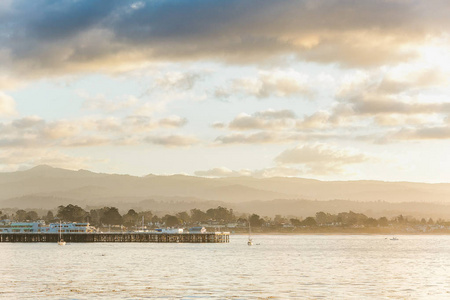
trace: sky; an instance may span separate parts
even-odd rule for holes
[[[79,0],[2,0],[0,4],[0,172],[12,172],[43,164],[72,170],[86,169],[96,172],[127,174],[139,176],[181,174],[209,177],[253,176],[262,178],[280,176],[311,178],[322,180],[382,180],[387,181],[450,182],[450,18],[450,6],[446,0],[259,0],[187,0],[111,1]]]

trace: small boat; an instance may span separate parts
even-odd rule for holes
[[[66,242],[63,240],[62,235],[62,225],[60,220],[59,233],[59,238],[58,245],[62,246],[66,245]]]
[[[250,219],[249,221],[249,233],[247,245],[250,246],[254,245],[253,244],[253,242],[251,236],[251,232]]]

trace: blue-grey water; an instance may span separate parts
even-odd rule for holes
[[[330,235],[262,235],[254,236],[255,245],[250,247],[246,244],[247,237],[232,235],[230,244],[178,244],[120,243],[68,244],[64,246],[45,243],[0,243],[0,299],[29,299],[33,298],[52,299],[130,299],[153,298],[178,299],[330,299],[450,299],[450,236],[398,236],[399,241],[391,241],[390,237],[373,235]]]

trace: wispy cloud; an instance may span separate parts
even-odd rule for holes
[[[239,177],[243,176],[252,177],[262,178],[281,177],[291,177],[298,176],[304,174],[301,170],[295,168],[285,167],[279,167],[267,168],[263,169],[253,170],[246,169],[236,170],[232,170],[225,167],[220,167],[207,170],[200,171],[196,171],[193,173],[197,176],[206,177],[216,177],[220,178],[227,177]]]
[[[145,138],[145,141],[149,143],[167,147],[187,147],[195,145],[199,143],[199,139],[193,136],[189,135],[167,135],[163,136],[149,136]]]
[[[0,91],[0,117],[1,115],[6,116],[13,116],[17,114],[15,103],[14,99],[10,96]]]
[[[253,115],[241,114],[229,123],[228,127],[233,130],[238,130],[269,129],[273,130],[291,128],[295,127],[295,119],[296,117],[294,112],[290,110],[283,110],[279,111],[270,110],[266,111],[258,112]]]
[[[286,150],[275,158],[276,162],[287,165],[297,165],[302,166],[307,169],[310,174],[327,175],[335,173],[344,173],[347,166],[355,164],[358,164],[370,161],[372,158],[355,150],[345,149],[341,149],[323,144],[306,144],[290,149]]]
[[[271,97],[271,96],[280,97],[303,96],[309,98],[313,98],[314,94],[308,79],[308,76],[293,70],[274,70],[270,71],[260,71],[257,78],[242,78],[234,79],[229,82],[228,86],[217,88],[213,95],[219,98],[225,98],[238,95],[251,96],[261,99]]]
[[[129,95],[123,96],[118,99],[109,99],[104,95],[100,94],[93,96],[87,94],[80,91],[79,96],[85,99],[82,107],[88,110],[100,111],[108,113],[126,110],[136,106],[140,101],[134,96]]]
[[[215,142],[222,145],[239,144],[253,144],[280,143],[284,143],[288,141],[284,138],[281,138],[278,134],[270,132],[261,131],[261,132],[254,133],[250,134],[234,133],[220,136],[215,139]]]
[[[158,76],[156,80],[156,84],[160,87],[165,88],[173,88],[183,90],[190,90],[194,87],[197,82],[203,78],[203,74],[198,73],[186,72],[168,72],[164,74],[159,76]]]
[[[3,149],[0,153],[0,170],[4,172],[7,171],[15,171],[24,168],[29,168],[34,166],[43,164],[61,168],[71,169],[76,170],[90,167],[92,163],[106,162],[105,160],[101,161],[88,157],[73,156],[65,154],[59,151],[46,149],[19,149],[7,150]]]
[[[111,117],[100,118],[98,117],[85,117],[80,119],[66,120],[58,120],[50,122],[36,116],[30,116],[17,119],[4,123],[0,123],[0,133],[3,137],[0,141],[0,147],[4,148],[19,147],[23,147],[28,148],[32,147],[41,148],[50,146],[57,147],[89,147],[103,145],[124,145],[142,142],[148,132],[157,132],[162,129],[167,130],[176,129],[185,125],[187,120],[176,115],[156,120],[149,117],[139,116],[127,116],[123,118]],[[174,136],[167,138],[158,138],[153,141],[155,144],[171,146],[194,141]]]

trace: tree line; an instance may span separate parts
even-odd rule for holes
[[[233,210],[220,206],[203,211],[196,208],[171,215],[158,216],[150,211],[137,211],[130,209],[124,214],[120,214],[118,208],[114,207],[106,207],[95,209],[86,210],[76,205],[69,204],[68,206],[60,205],[55,216],[51,210],[40,217],[36,211],[18,210],[11,215],[5,214],[0,210],[0,219],[9,219],[21,222],[43,220],[49,223],[62,221],[63,222],[87,222],[96,227],[115,225],[122,225],[129,228],[141,226],[143,219],[147,225],[149,223],[170,227],[195,225],[208,223],[212,225],[225,225],[230,223],[234,223],[244,226],[248,226],[249,222],[252,227],[270,227],[274,228],[286,226],[303,227],[334,226],[350,227],[350,226],[373,227],[385,227],[391,225],[432,225],[436,224],[449,225],[446,221],[440,219],[435,222],[430,217],[427,221],[426,218],[418,219],[401,215],[388,219],[387,217],[373,218],[360,213],[356,213],[351,211],[334,214],[323,212],[318,212],[313,216],[308,217],[304,219],[294,218],[289,218],[277,214],[274,218],[262,217],[256,214],[242,214],[238,217]]]
[[[216,208],[212,208],[205,211],[198,209],[192,209],[188,212],[185,211],[177,213],[174,215],[167,214],[160,217],[152,213],[152,211],[143,211],[137,212],[133,209],[128,210],[126,214],[121,215],[117,207],[105,207],[97,209],[92,209],[88,211],[76,205],[70,204],[66,206],[62,205],[58,207],[56,215],[54,215],[52,211],[48,211],[46,215],[39,216],[36,211],[31,211],[19,210],[10,215],[4,214],[0,211],[0,219],[11,219],[19,222],[43,220],[49,223],[62,221],[63,222],[88,222],[94,226],[111,225],[123,225],[127,227],[131,227],[140,225],[144,219],[146,224],[150,222],[154,224],[163,224],[169,227],[185,225],[204,222],[211,220],[216,220],[222,222],[231,222],[236,220],[232,209],[228,209],[220,206]]]

